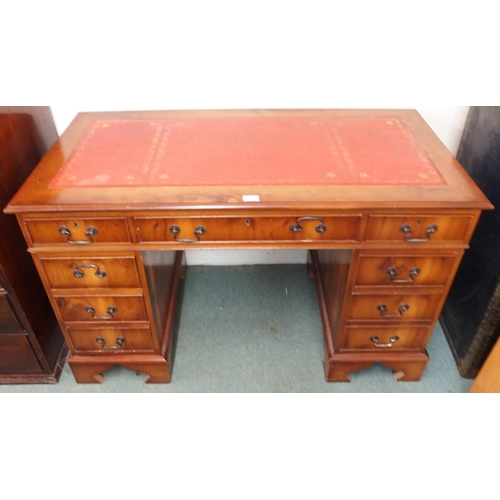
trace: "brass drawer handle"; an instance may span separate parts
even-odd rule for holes
[[[200,239],[199,237],[207,232],[206,228],[203,226],[197,226],[194,231],[194,235],[196,236],[196,239],[187,239],[177,238],[181,231],[180,227],[176,225],[171,225],[169,228],[170,233],[174,235],[174,239],[176,242],[185,243],[195,243],[201,240]]]
[[[300,223],[303,221],[319,221],[319,224],[316,225],[315,229],[317,233],[322,234],[327,231],[327,226],[323,222],[322,218],[313,216],[304,216],[296,219],[296,222],[290,226],[290,231],[294,233],[300,232],[303,228]]]
[[[107,310],[108,316],[95,316],[95,309],[91,306],[87,306],[85,309],[86,312],[92,315],[93,320],[109,320],[113,319],[113,315],[117,312],[117,308],[113,306],[108,307]]]
[[[61,235],[67,236],[66,241],[71,244],[80,245],[85,245],[93,243],[92,237],[98,234],[97,228],[90,226],[86,229],[85,234],[88,239],[86,240],[71,240],[71,233],[70,229],[66,226],[62,226],[58,228]]]
[[[416,267],[413,268],[409,270],[409,279],[395,279],[397,275],[397,270],[394,268],[388,268],[387,271],[392,283],[397,284],[413,283],[413,277],[418,275],[420,273],[420,269]]]
[[[426,242],[430,241],[430,235],[438,231],[438,225],[432,225],[428,226],[426,230],[427,238],[410,238],[412,231],[410,224],[404,224],[400,227],[399,231],[403,233],[405,241],[411,243],[417,243]]]
[[[401,305],[398,309],[399,314],[384,314],[387,310],[387,308],[386,304],[380,304],[377,306],[377,310],[381,313],[379,314],[384,318],[400,318],[403,314],[403,313],[409,309],[409,305],[405,304]]]
[[[73,273],[74,277],[79,279],[84,277],[84,272],[80,269],[83,268],[87,268],[96,269],[95,276],[99,278],[104,278],[108,274],[104,271],[100,270],[99,266],[98,266],[94,264],[76,264],[75,266],[75,270]]]
[[[113,350],[114,349],[122,349],[125,342],[125,338],[119,336],[116,340],[116,345],[108,346],[107,347],[105,339],[101,337],[98,337],[94,340],[99,344],[100,344],[103,349]]]
[[[369,338],[372,343],[373,341],[374,346],[378,348],[392,348],[397,341],[399,340],[399,336],[394,336],[389,339],[389,343],[383,344],[379,343],[379,339],[378,336],[373,336]]]

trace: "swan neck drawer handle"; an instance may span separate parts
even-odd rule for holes
[[[411,226],[408,224],[403,224],[399,230],[404,236],[405,241],[409,243],[419,243],[426,242],[430,241],[430,235],[435,233],[439,230],[437,225],[431,225],[426,228],[426,232],[427,238],[411,238],[412,232]]]
[[[194,231],[194,236],[195,234],[196,239],[185,239],[176,237],[181,233],[181,228],[176,225],[171,225],[169,228],[170,233],[174,235],[174,241],[181,243],[195,243],[200,241],[200,236],[205,234],[207,231],[204,226],[197,226]]]
[[[86,240],[72,240],[71,237],[72,235],[70,229],[66,226],[60,226],[58,230],[60,234],[67,237],[66,239],[67,243],[78,245],[87,245],[93,243],[93,237],[99,233],[96,227],[90,226],[86,229],[85,234],[88,239]]]
[[[392,348],[397,341],[399,340],[399,336],[392,336],[389,340],[389,342],[384,344],[380,343],[379,344],[379,340],[378,336],[372,336],[370,339],[371,342],[373,342],[374,346],[378,348]]]
[[[116,340],[116,345],[107,346],[106,343],[105,339],[101,337],[98,337],[94,340],[99,344],[100,344],[103,349],[113,350],[114,349],[122,349],[125,342],[125,338],[119,336]]]
[[[319,221],[315,228],[315,229],[318,234],[324,234],[327,230],[327,226],[323,222],[322,218],[313,216],[304,216],[296,219],[296,222],[290,226],[290,231],[294,233],[298,233],[298,232],[302,231],[303,227],[300,223],[304,221]]]
[[[403,313],[409,309],[409,305],[405,304],[402,304],[398,309],[398,314],[385,314],[387,310],[387,308],[386,304],[378,304],[377,309],[382,317],[390,319],[391,318],[398,318],[402,317]]]
[[[107,310],[108,315],[106,316],[96,316],[95,313],[95,309],[91,306],[87,306],[85,309],[86,312],[92,315],[93,320],[111,320],[113,319],[113,315],[118,311],[116,307],[112,306],[108,307]]]
[[[75,270],[73,273],[74,277],[79,279],[84,277],[84,272],[80,269],[85,268],[96,269],[95,276],[99,278],[104,278],[108,274],[104,271],[100,270],[99,266],[98,266],[94,264],[76,264],[75,266]]]
[[[390,279],[392,283],[396,284],[400,284],[411,283],[415,280],[412,279],[420,273],[420,269],[416,267],[413,268],[409,270],[409,279],[397,279],[397,272],[396,268],[388,268],[386,272]]]

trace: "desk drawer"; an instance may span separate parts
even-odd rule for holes
[[[59,257],[40,257],[40,261],[46,273],[51,288],[79,288],[83,287],[100,288],[137,288],[141,286],[136,264],[135,256],[114,256],[108,257],[104,256],[94,257],[73,255],[69,258]]]
[[[404,325],[395,327],[386,326],[382,327],[358,326],[351,326],[347,328],[347,334],[345,344],[342,350],[361,349],[373,349],[379,351],[383,351],[407,349],[424,349],[428,338],[430,334],[430,325],[420,326],[411,326]]]
[[[92,351],[105,353],[116,352],[145,351],[153,351],[153,345],[149,328],[146,327],[142,328],[99,328],[89,329],[69,328],[68,332],[76,352],[85,351]]]
[[[296,217],[233,217],[191,218],[135,218],[139,242],[165,242],[195,243],[199,241],[252,241],[295,240],[356,241],[358,238],[361,216],[354,216]]]
[[[389,255],[385,256],[367,255],[360,255],[355,281],[356,286],[426,286],[445,286],[458,257],[454,255]]]
[[[0,294],[0,334],[19,333],[24,332],[14,312],[8,299],[7,295]]]
[[[429,320],[433,319],[442,296],[430,294],[414,295],[353,295],[347,320],[387,320],[391,322],[416,319]]]
[[[436,215],[414,216],[397,216],[387,215],[381,216],[377,215],[375,216],[369,216],[365,237],[365,241],[390,241],[414,244],[430,243],[440,241],[466,242],[466,237],[471,224],[473,220],[473,216],[446,216]]]
[[[65,321],[72,322],[100,322],[123,321],[145,321],[147,318],[143,296],[141,295],[113,296],[109,295],[97,296],[56,296],[55,298],[62,316]]]
[[[100,243],[121,242],[130,242],[130,236],[127,223],[125,218],[91,218],[87,219],[25,219],[26,225],[34,245],[41,244],[59,244],[71,246],[86,245],[96,245]]]

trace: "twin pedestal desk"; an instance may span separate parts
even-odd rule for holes
[[[349,373],[380,363],[393,371],[397,380],[419,380],[429,359],[425,349],[456,271],[482,210],[493,207],[415,110],[329,110],[233,111],[88,112],[79,114],[6,207],[5,212],[16,214],[71,353],[68,361],[78,383],[102,382],[104,373],[116,364],[146,375],[149,383],[169,383],[172,371],[172,323],[180,278],[185,270],[183,252],[190,249],[309,249],[308,269],[316,283],[323,326],[325,351],[324,370],[328,382],[349,381]]]

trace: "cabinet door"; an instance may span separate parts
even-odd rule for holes
[[[22,333],[23,330],[16,317],[12,309],[9,301],[7,295],[0,295],[0,334],[17,333]]]
[[[35,374],[42,373],[41,367],[34,353],[26,335],[11,335],[7,334],[5,335],[0,335],[0,374],[10,374],[14,373],[21,374]]]

